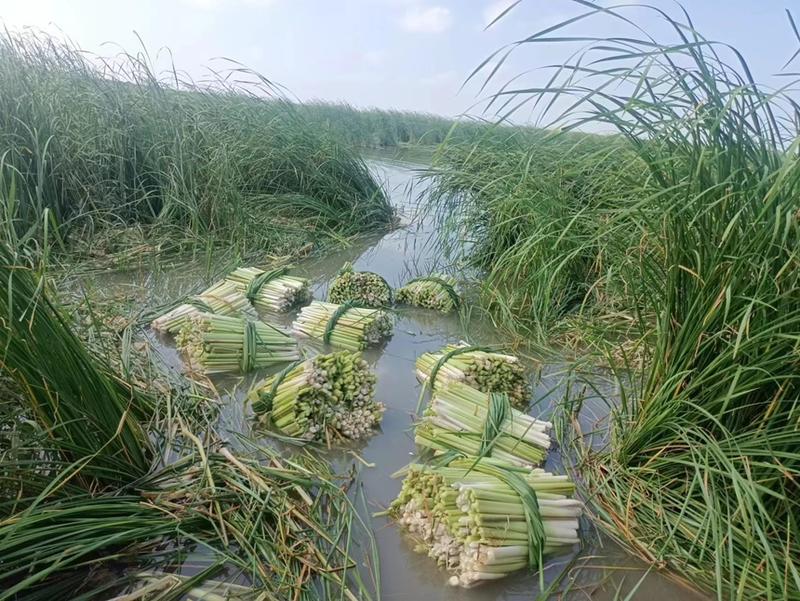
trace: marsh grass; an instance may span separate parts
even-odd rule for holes
[[[636,182],[646,177],[645,167],[622,141],[586,134],[556,135],[541,132],[537,135],[505,134],[495,131],[471,143],[444,144],[438,151],[428,175],[432,180],[429,201],[440,217],[445,251],[451,256],[465,256],[468,265],[482,273],[480,290],[484,306],[511,331],[536,343],[545,343],[559,333],[559,325],[581,313],[593,315],[599,305],[607,315],[616,306],[621,291],[611,288],[619,282],[608,274],[613,268],[603,236],[615,210],[627,202]],[[635,243],[626,232],[625,240]]]
[[[360,148],[378,148],[413,147],[434,148],[446,140],[475,140],[489,131],[500,128],[511,131],[510,127],[499,125],[471,116],[462,116],[458,118],[451,118],[428,113],[404,110],[392,110],[372,108],[358,108],[342,103],[315,101],[297,105],[298,112],[307,120],[316,126],[332,132],[338,139],[344,140]]]
[[[217,246],[236,245],[243,253],[289,247],[386,228],[391,224],[393,214],[384,192],[352,147],[308,122],[275,84],[235,63],[197,84],[171,66],[159,73],[146,51],[105,58],[91,56],[68,44],[39,33],[4,31],[0,38],[0,196],[2,203],[2,230],[8,242],[46,243],[46,233],[68,244],[89,243],[96,234],[110,228],[143,227],[149,239],[176,246],[181,250],[214,241]]]
[[[618,146],[633,159],[604,172],[598,156],[584,151],[573,157],[596,183],[574,202],[561,191],[572,182],[569,156],[551,155],[550,165],[533,169],[534,182],[523,195],[529,222],[518,234],[511,227],[521,223],[508,187],[481,200],[479,195],[497,180],[474,175],[452,187],[479,198],[465,201],[481,224],[505,223],[499,234],[479,236],[476,256],[488,255],[495,286],[507,279],[521,288],[516,297],[536,299],[520,306],[511,295],[504,318],[534,325],[529,330],[550,335],[566,311],[571,327],[583,328],[578,316],[593,308],[595,323],[575,337],[590,337],[595,348],[605,350],[620,390],[619,398],[607,398],[609,414],[599,433],[572,430],[581,415],[583,395],[565,401],[561,441],[572,446],[587,495],[602,526],[645,559],[721,599],[800,599],[798,530],[800,466],[798,351],[800,344],[800,170],[795,82],[791,78],[781,90],[768,90],[756,84],[743,57],[730,46],[703,39],[683,10],[676,17],[653,6],[601,8],[590,2],[575,1],[582,14],[512,44],[508,52],[544,44],[574,44],[578,49],[567,64],[555,68],[546,86],[504,85],[489,101],[504,117],[523,106],[532,107],[562,131],[551,139],[566,141],[582,126],[615,131],[606,141],[609,151]],[[514,157],[500,151],[502,181],[521,181],[549,141]],[[630,31],[611,40],[571,34],[569,28],[603,18]],[[648,10],[661,19],[673,37],[662,43],[637,26],[629,10]],[[641,355],[635,362],[618,345],[620,314]],[[443,172],[442,181],[458,177],[458,163]],[[503,51],[493,58],[501,65],[508,54]],[[519,273],[534,273],[538,277],[517,279]]]

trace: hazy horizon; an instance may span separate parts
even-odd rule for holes
[[[203,79],[205,65],[221,67],[220,57],[236,60],[278,83],[302,101],[344,102],[358,108],[410,110],[451,117],[466,113],[481,115],[480,77],[461,89],[465,79],[484,59],[504,45],[586,10],[570,0],[524,0],[487,31],[485,26],[512,4],[513,0],[434,1],[412,0],[345,0],[338,3],[278,0],[176,0],[160,3],[149,0],[137,3],[104,4],[98,0],[77,0],[69,4],[53,0],[31,0],[25,3],[3,1],[0,18],[11,30],[31,26],[71,40],[85,51],[105,56],[117,52],[117,46],[136,53],[143,46],[155,56],[159,49],[168,48],[176,65],[195,79]],[[799,46],[782,7],[737,0],[724,3],[702,0],[687,7],[698,30],[709,38],[731,43],[743,53],[758,80],[777,85],[773,76]],[[543,65],[561,63],[567,56],[567,49],[551,44],[517,50],[494,76],[498,85],[531,68],[523,80],[530,85],[541,85],[544,77]],[[603,37],[616,34],[616,25],[606,18],[580,23],[569,32]],[[651,33],[664,34],[666,25],[654,13],[632,3],[631,12]],[[671,1],[655,3],[677,15],[677,5]],[[724,6],[726,22],[721,22],[719,11]],[[758,42],[768,38],[769,46]]]

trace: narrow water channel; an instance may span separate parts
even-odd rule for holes
[[[416,356],[460,340],[485,345],[505,342],[488,321],[474,316],[466,323],[457,317],[421,309],[403,308],[397,311],[394,335],[382,348],[368,350],[364,356],[374,367],[378,379],[376,397],[387,406],[382,428],[364,444],[351,450],[359,455],[360,461],[349,452],[314,451],[329,456],[341,470],[356,464],[370,514],[385,508],[398,493],[401,482],[390,475],[414,459],[415,448],[411,429],[421,390],[413,371]],[[434,242],[436,233],[433,219],[416,218],[416,200],[424,190],[424,183],[416,180],[414,173],[424,165],[370,158],[371,167],[386,186],[404,225],[382,237],[370,238],[327,256],[299,262],[296,272],[313,280],[315,298],[325,299],[329,282],[345,261],[352,261],[357,270],[376,271],[393,286],[437,268],[442,260]],[[559,586],[569,590],[559,598],[612,600],[625,599],[628,591],[639,585],[633,598],[655,601],[704,599],[657,573],[647,573],[643,566],[602,536],[585,519],[584,544],[560,556],[548,557],[544,580],[547,585],[566,568],[568,573]],[[462,599],[478,601],[536,599],[540,589],[539,575],[521,573],[468,591],[447,586],[447,576],[427,556],[413,552],[413,545],[388,519],[370,518],[380,555],[381,599],[395,601],[448,600]],[[198,265],[176,269],[120,274],[112,278],[116,285],[148,287],[153,304],[177,296],[178,292],[197,283],[205,268]],[[237,431],[251,434],[252,424],[242,399],[249,384],[269,372],[260,372],[247,379],[226,379],[214,381],[224,398],[218,429],[234,443]],[[559,382],[564,365],[530,366],[540,377],[535,379],[534,398],[540,400],[531,412],[547,417],[560,397]],[[151,341],[168,365],[180,370],[181,362],[168,338],[151,337]],[[545,468],[560,473],[565,471],[558,448],[550,453]],[[288,326],[294,316],[289,314],[278,321]]]

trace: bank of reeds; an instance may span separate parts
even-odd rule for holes
[[[467,265],[482,272],[480,291],[483,303],[510,330],[541,343],[551,338],[565,318],[584,311],[591,312],[598,303],[614,307],[620,291],[607,289],[616,282],[605,277],[611,266],[602,239],[611,211],[625,204],[642,178],[646,178],[645,166],[621,140],[585,134],[522,136],[515,133],[504,136],[494,132],[471,143],[446,143],[437,150],[432,169],[431,199],[442,223],[444,250],[454,257],[465,255]],[[620,232],[634,246],[633,232]]]
[[[392,148],[406,146],[435,147],[448,138],[465,139],[475,139],[483,133],[496,127],[491,123],[467,118],[455,119],[432,114],[413,111],[371,108],[360,109],[346,104],[315,101],[298,106],[298,111],[309,121],[333,133],[340,139],[362,148]]]
[[[59,238],[86,251],[93,239],[105,239],[113,252],[125,236],[104,236],[105,232],[137,226],[164,248],[178,249],[213,243],[235,244],[240,251],[288,253],[310,242],[328,241],[389,226],[393,214],[384,192],[351,146],[306,120],[269,80],[236,64],[200,84],[188,80],[173,66],[160,73],[145,52],[103,58],[91,56],[68,44],[42,34],[4,31],[0,37],[0,186],[2,229],[7,239],[39,244]]]
[[[441,182],[467,199],[464,206],[449,205],[450,211],[464,211],[477,238],[472,257],[489,271],[487,290],[504,320],[512,320],[545,339],[559,323],[578,324],[593,343],[622,361],[616,373],[622,396],[609,400],[607,429],[587,440],[567,434],[580,418],[580,397],[567,404],[561,431],[574,445],[587,494],[602,525],[646,559],[722,599],[799,599],[800,587],[798,532],[800,463],[798,347],[800,343],[800,171],[796,104],[789,81],[783,90],[767,90],[755,83],[742,56],[730,47],[703,39],[684,12],[678,18],[649,7],[675,36],[663,43],[635,26],[633,13],[576,2],[583,15],[523,39],[516,47],[571,43],[582,46],[571,62],[555,70],[548,85],[533,90],[512,82],[492,97],[493,107],[532,106],[566,130],[580,126],[615,130],[616,136],[592,140],[593,151],[579,152],[574,138],[562,133],[515,154],[467,152],[441,174]],[[571,26],[602,18],[631,31],[613,39],[590,39],[569,33]],[[628,336],[641,341],[643,366],[636,368],[615,348],[616,331],[605,326],[625,320]],[[501,164],[502,177],[482,176],[472,163],[479,159],[488,169]],[[584,174],[587,186],[575,194],[575,174]],[[594,321],[573,319],[591,309]]]

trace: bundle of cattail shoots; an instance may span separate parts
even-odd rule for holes
[[[287,275],[289,267],[286,266],[269,271],[265,271],[255,267],[241,267],[236,269],[227,276],[227,281],[232,282],[237,285],[250,302],[258,309],[271,312],[286,312],[299,305],[307,302],[311,299],[310,284],[308,279]]]
[[[331,285],[328,294],[328,300],[333,303],[341,304],[350,301],[355,302],[364,307],[383,307],[391,304],[391,288],[381,275],[371,272],[355,272],[352,265],[348,262],[344,265]]]
[[[516,356],[461,344],[447,346],[435,353],[424,353],[416,360],[416,374],[419,381],[425,382],[430,379],[431,373],[435,372],[434,389],[443,384],[450,382],[463,382],[482,392],[503,392],[507,394],[513,406],[517,408],[526,408],[530,398],[530,387],[523,364]]]
[[[444,312],[450,312],[458,309],[461,305],[461,298],[455,290],[456,280],[452,276],[442,275],[432,275],[412,279],[396,292],[395,298],[398,303],[428,308]]]
[[[470,455],[489,456],[520,466],[533,467],[542,463],[551,444],[549,433],[552,423],[538,420],[513,408],[504,393],[484,393],[459,382],[453,382],[435,389],[429,405],[415,429],[415,442],[438,455],[452,451]]]
[[[184,302],[151,322],[151,327],[157,331],[175,334],[194,316],[200,313],[211,313],[219,315],[240,316],[252,310],[247,298],[236,284],[224,281],[212,286],[197,295],[191,296]]]
[[[176,340],[178,348],[183,352],[192,368],[207,374],[230,372],[244,373],[267,366],[298,360],[299,354],[295,340],[283,331],[269,324],[263,322],[206,313],[199,313],[192,316],[180,331]]]
[[[357,352],[341,351],[315,357],[288,367],[281,372],[256,384],[249,395],[255,413],[266,419],[287,435],[312,440],[323,440],[329,442],[338,438],[359,439],[367,437],[380,423],[384,409],[384,405],[374,400],[375,377],[365,360]]]
[[[389,509],[389,515],[419,543],[418,547],[437,561],[438,565],[452,573],[448,583],[455,586],[470,587],[486,581],[498,580],[517,570],[540,569],[543,555],[563,550],[579,542],[578,530],[582,504],[569,496],[574,493],[574,486],[567,476],[554,475],[541,469],[517,468],[493,459],[465,457],[454,460],[446,467],[412,464],[408,469],[400,493]]]
[[[389,314],[383,310],[358,307],[351,302],[340,305],[319,301],[315,301],[302,309],[292,325],[294,332],[302,336],[307,336],[335,346],[354,351],[362,350],[368,346],[377,344],[392,334],[392,320]]]

